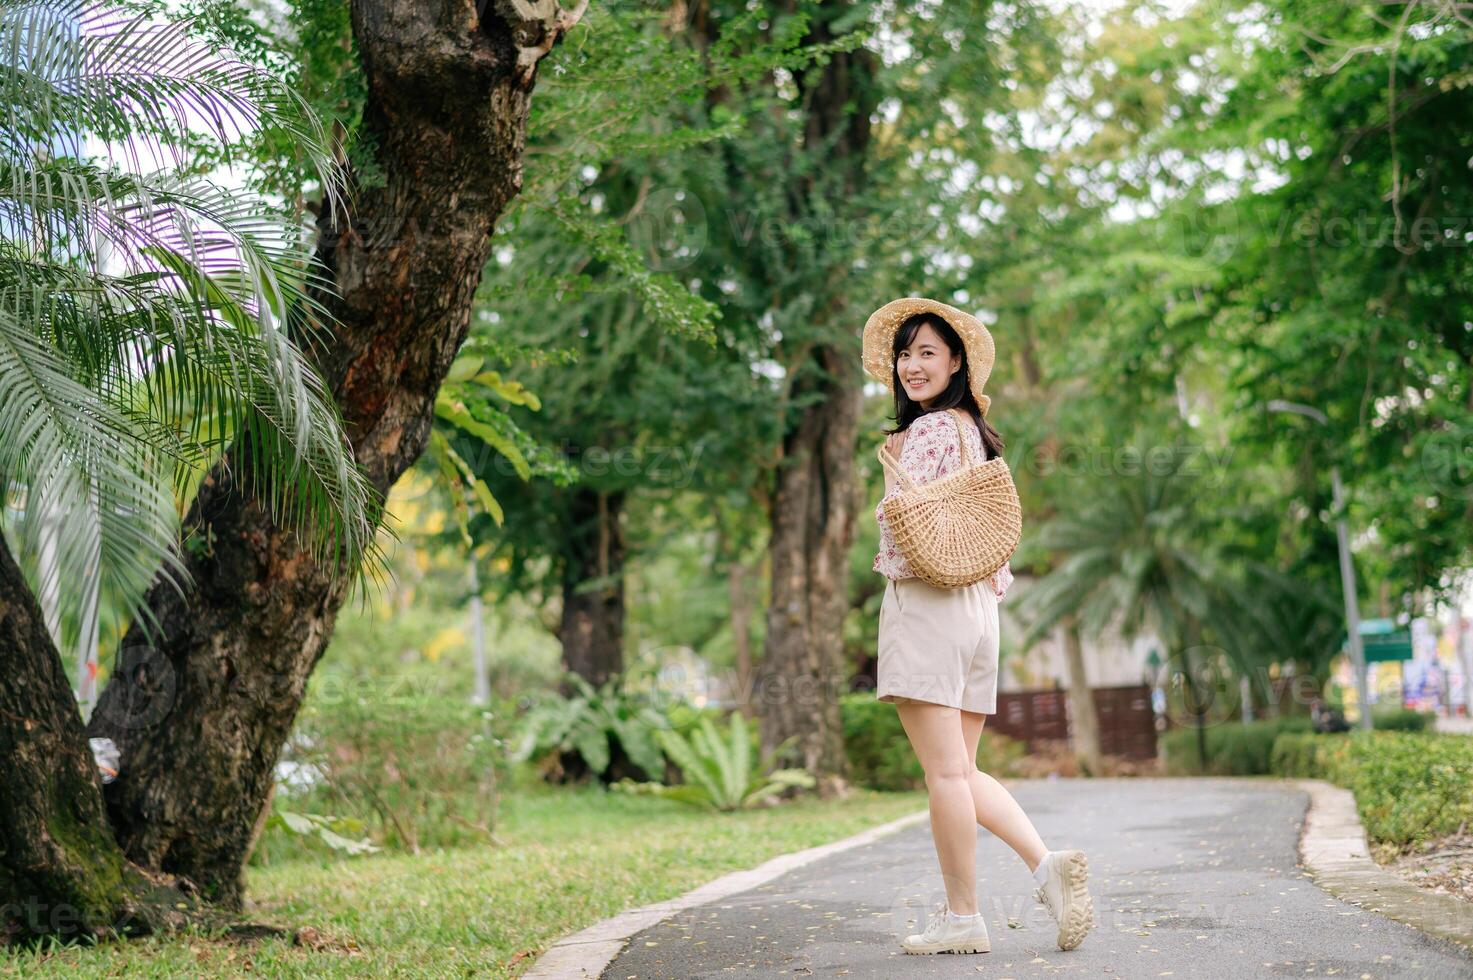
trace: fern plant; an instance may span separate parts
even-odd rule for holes
[[[730,713],[727,736],[723,737],[710,717],[702,717],[698,727],[688,738],[675,730],[659,730],[655,734],[665,752],[681,771],[685,781],[675,786],[625,779],[611,787],[620,791],[662,796],[693,805],[723,811],[731,811],[757,806],[790,786],[809,788],[816,784],[814,778],[804,769],[784,768],[767,772],[772,755],[764,755],[760,765],[754,767],[747,723],[740,711]],[[780,755],[794,740],[790,737],[773,754]]]
[[[664,773],[664,761],[653,735],[668,729],[669,723],[665,716],[641,697],[620,689],[620,679],[617,674],[595,689],[584,677],[568,672],[567,676],[576,690],[572,697],[566,697],[550,691],[524,715],[517,747],[512,754],[513,761],[522,761],[554,752],[577,754],[593,773],[603,776],[609,768],[612,755],[611,744],[615,742],[632,763],[650,777]]]

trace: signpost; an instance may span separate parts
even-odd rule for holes
[[[1398,663],[1401,682],[1401,692],[1398,696],[1398,702],[1405,694],[1405,662],[1413,659],[1413,648],[1410,630],[1396,625],[1393,619],[1372,619],[1360,622],[1359,634],[1365,663]],[[1349,644],[1343,641],[1341,650],[1349,652]],[[1362,708],[1369,717],[1369,704]]]
[[[1369,709],[1369,696],[1365,652],[1360,641],[1362,636],[1354,569],[1347,528],[1344,490],[1338,466],[1331,466],[1333,512],[1336,516],[1335,523],[1344,607],[1346,616],[1349,656],[1355,676],[1360,713],[1359,724],[1363,730],[1371,730],[1372,724]],[[1269,410],[1290,412],[1311,418],[1322,426],[1329,427],[1329,420],[1325,413],[1313,407],[1275,398],[1267,403]]]
[[[1361,638],[1367,662],[1393,662],[1413,659],[1413,650],[1410,630],[1406,628],[1398,628],[1392,619],[1373,619],[1361,622]]]

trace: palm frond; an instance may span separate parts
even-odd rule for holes
[[[250,128],[273,127],[289,133],[318,166],[329,207],[343,185],[324,128],[304,102],[275,74],[230,58],[189,22],[155,23],[150,15],[72,0],[0,1],[0,227],[0,408],[0,475],[25,501],[17,527],[23,550],[57,549],[60,561],[35,563],[46,580],[68,575],[87,604],[101,581],[136,614],[155,575],[178,576],[178,514],[174,499],[187,475],[217,461],[284,526],[296,527],[334,575],[347,566],[378,573],[384,565],[374,534],[383,501],[355,463],[336,408],[301,347],[330,315],[322,300],[332,289],[296,219],[251,194],[226,191],[188,172],[188,154],[202,133],[227,147]],[[86,136],[101,138],[134,172],[55,151]],[[144,167],[133,143],[182,153],[163,170]]]
[[[272,71],[236,59],[208,38],[197,21],[186,19],[158,22],[149,14],[127,11],[115,5],[67,0],[8,0],[0,4],[0,103],[12,108],[4,127],[0,127],[0,148],[14,159],[36,144],[48,145],[58,133],[91,134],[107,142],[110,154],[127,156],[132,171],[148,171],[134,143],[141,142],[159,162],[172,153],[175,163],[186,163],[190,147],[201,132],[227,149],[251,129],[278,128],[302,148],[320,177],[326,201],[335,206],[345,191],[344,175],[332,160],[327,127],[305,100]]]
[[[28,325],[0,311],[0,469],[9,484],[25,489],[25,506],[17,528],[24,553],[39,554],[45,545],[56,548],[57,560],[41,569],[48,578],[36,584],[37,593],[59,591],[60,582],[48,580],[50,576],[70,576],[74,585],[114,588],[138,602],[157,574],[177,585],[183,570],[173,550],[177,535],[177,516],[171,496],[157,478],[158,464],[149,446],[118,412],[68,373],[68,366],[37,342]],[[51,525],[46,514],[59,514],[63,519]]]

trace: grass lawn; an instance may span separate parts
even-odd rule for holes
[[[514,977],[525,971],[539,953],[558,938],[626,908],[670,898],[729,871],[751,867],[777,855],[839,839],[927,807],[925,793],[878,793],[860,790],[840,804],[804,800],[770,809],[732,814],[706,813],[666,800],[583,789],[549,789],[505,798],[497,835],[506,845],[435,851],[415,856],[378,854],[317,863],[301,861],[248,870],[249,919],[290,928],[312,926],[323,939],[311,949],[278,939],[234,943],[196,935],[45,952],[0,954],[0,974],[79,977],[176,977],[260,975],[296,977],[447,976]]]

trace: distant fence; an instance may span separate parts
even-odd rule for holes
[[[1150,760],[1156,757],[1156,722],[1152,704],[1150,687],[1143,685],[1094,688],[1092,692],[1101,731],[1101,749],[1104,753],[1139,760]],[[1069,739],[1068,692],[1062,689],[1041,689],[1016,692],[998,692],[997,713],[988,719],[986,729],[1024,741],[1031,752],[1043,741]]]
[[[997,692],[997,713],[987,719],[985,730],[1015,738],[1027,743],[1029,751],[1035,750],[1039,743],[1050,740],[1067,740],[1069,736],[1067,704],[1067,692],[1062,689],[1041,689],[1019,692]]]
[[[1157,727],[1152,702],[1152,689],[1145,684],[1092,689],[1101,731],[1101,749],[1103,753],[1138,760],[1151,760],[1157,757]]]

